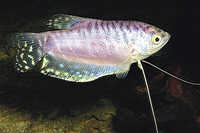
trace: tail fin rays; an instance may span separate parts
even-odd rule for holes
[[[14,47],[16,50],[16,56],[14,60],[14,65],[16,73],[17,72],[26,72],[32,69],[42,58],[44,54],[43,53],[41,47],[42,45],[39,40],[39,33],[13,33],[8,35],[7,35],[4,40],[9,44],[7,45]]]

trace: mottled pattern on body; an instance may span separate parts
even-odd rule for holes
[[[54,77],[70,81],[84,82],[91,81],[99,77],[107,75],[116,74],[117,77],[121,78],[126,76],[130,68],[131,64],[140,60],[148,57],[156,52],[166,44],[170,37],[168,33],[151,25],[142,22],[132,21],[109,21],[85,18],[68,15],[60,14],[52,17],[46,24],[54,28],[60,30],[40,33],[16,33],[10,34],[4,39],[8,44],[14,46],[17,52],[15,60],[15,70],[19,72],[25,72],[32,69],[42,58],[41,73]]]

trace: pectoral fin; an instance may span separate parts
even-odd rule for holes
[[[132,55],[133,54],[129,55],[127,59],[123,62],[117,65],[117,68],[121,68],[116,70],[118,70],[116,73],[116,77],[121,78],[123,78],[127,76],[128,74],[129,68],[130,70],[130,65],[131,65],[133,61],[132,60]]]

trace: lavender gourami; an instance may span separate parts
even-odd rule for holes
[[[46,75],[69,81],[84,82],[91,81],[106,75],[116,74],[117,78],[122,78],[126,76],[130,68],[130,65],[138,60],[145,59],[162,48],[168,41],[171,35],[160,29],[146,23],[134,21],[108,21],[95,19],[85,18],[62,14],[54,15],[46,24],[54,28],[60,30],[40,33],[13,33],[6,36],[5,41],[16,49],[16,54],[14,62],[16,72],[26,72],[30,70],[41,60],[42,60],[40,72]]]

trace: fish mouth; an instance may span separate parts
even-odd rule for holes
[[[163,40],[164,41],[163,45],[164,45],[170,40],[171,36],[170,34],[166,32],[166,35]]]

